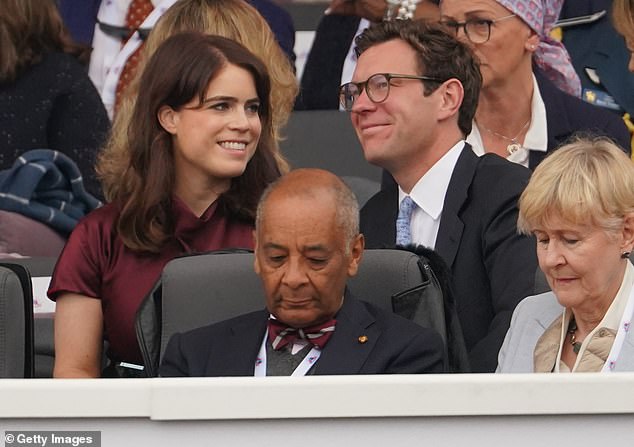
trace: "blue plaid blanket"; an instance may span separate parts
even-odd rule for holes
[[[66,235],[70,233],[81,218],[94,209],[100,206],[101,202],[86,191],[84,187],[81,174],[74,161],[62,153],[47,149],[38,149],[26,152],[18,159],[10,169],[0,171],[0,209],[16,212],[44,223]]]

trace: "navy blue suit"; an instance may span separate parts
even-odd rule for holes
[[[623,148],[626,153],[630,154],[630,136],[627,128],[620,117],[609,110],[598,107],[583,101],[560,90],[539,71],[535,70],[534,72],[546,110],[548,143],[546,153],[535,151],[530,151],[529,166],[532,170],[551,152],[577,132],[590,133],[596,135],[608,136]]]
[[[589,24],[579,25],[564,28],[563,37],[563,42],[567,49],[584,88],[606,92],[613,97],[618,105],[630,114],[634,114],[634,74],[630,73],[628,69],[629,53],[622,36],[618,35],[612,24],[610,13],[613,0],[566,0],[561,11],[561,18],[572,18],[592,14],[599,11],[606,10],[607,14],[597,21]],[[593,68],[599,77],[600,85],[595,84],[586,73],[585,67]]]
[[[316,375],[443,373],[444,351],[442,339],[435,331],[420,326],[394,314],[386,312],[346,294],[343,305],[335,317],[337,321],[336,330],[324,348],[318,361],[310,372]],[[265,310],[243,315],[229,320],[173,336],[168,343],[160,368],[160,375],[164,377],[200,377],[253,376],[255,361],[266,330],[269,313]],[[367,342],[362,343],[358,340],[362,336],[367,336]]]
[[[438,234],[434,248],[450,268],[452,285],[458,314],[469,355],[472,372],[493,372],[497,364],[497,355],[509,326],[514,307],[525,297],[534,294],[534,281],[537,265],[534,239],[518,235],[516,229],[518,199],[529,180],[530,171],[491,153],[480,157],[476,156],[469,145],[465,145],[452,174],[443,206]],[[373,196],[361,210],[361,231],[365,236],[367,248],[394,247],[396,234],[395,224],[398,211],[398,190],[396,184],[392,185]]]

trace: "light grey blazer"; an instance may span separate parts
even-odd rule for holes
[[[563,308],[558,302],[554,294],[550,291],[539,295],[530,296],[521,301],[513,313],[511,324],[499,353],[496,373],[530,373],[534,371],[533,353],[538,340],[549,326],[563,313]],[[627,334],[614,371],[634,371],[634,327]]]

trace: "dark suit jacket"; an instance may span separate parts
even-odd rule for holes
[[[444,371],[444,349],[442,339],[435,331],[421,327],[395,314],[384,312],[365,302],[356,300],[347,293],[343,305],[336,317],[337,321],[336,330],[325,347],[312,373],[318,375],[371,374],[392,374],[439,373]],[[160,375],[164,377],[188,376],[192,377],[253,376],[256,357],[259,351],[266,328],[269,315],[268,311],[263,310],[244,315],[222,322],[173,336],[168,343],[160,369]],[[368,341],[364,343],[359,342],[359,336],[367,336]]]
[[[530,151],[529,166],[532,170],[552,151],[568,139],[576,132],[581,132],[610,137],[623,148],[626,153],[630,155],[630,136],[627,128],[620,117],[611,111],[587,103],[560,90],[550,81],[546,78],[542,72],[537,69],[534,72],[546,110],[548,143],[546,153],[535,151]]]
[[[452,174],[444,204],[435,249],[450,267],[455,301],[470,359],[471,369],[475,372],[493,372],[497,364],[497,354],[510,323],[512,312],[520,300],[534,293],[534,281],[537,265],[534,239],[516,234],[517,202],[529,179],[530,171],[493,154],[477,157],[469,145],[465,145]],[[367,248],[389,247],[395,244],[395,223],[398,212],[398,190],[395,183],[389,188],[379,192],[368,201],[361,211],[361,231],[365,235]]]
[[[574,66],[580,78],[584,88],[606,92],[611,95],[619,106],[630,114],[634,114],[634,74],[627,69],[629,58],[629,53],[625,44],[623,37],[618,34],[612,25],[610,10],[612,5],[612,0],[566,0],[562,8],[560,18],[572,18],[591,14],[603,10],[609,11],[600,19],[590,24],[578,25],[565,28],[563,34],[563,42],[570,55]],[[586,67],[594,68],[600,79],[600,85],[595,84],[589,77],[585,71]]]

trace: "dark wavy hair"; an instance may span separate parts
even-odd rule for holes
[[[444,80],[454,78],[460,81],[464,90],[464,96],[458,116],[458,126],[465,136],[471,132],[472,122],[477,108],[482,79],[477,60],[470,48],[446,32],[440,25],[418,21],[407,21],[398,20],[374,24],[355,39],[357,56],[361,54],[369,48],[378,44],[397,39],[401,39],[410,45],[415,51],[418,58],[417,62],[419,74]],[[427,97],[438,87],[438,83],[424,82],[424,93]]]
[[[1,0],[0,8],[0,82],[12,82],[27,68],[40,62],[44,54],[50,52],[62,52],[70,54],[78,58],[84,65],[88,62],[90,54],[90,48],[74,42],[64,25],[54,0]]]
[[[202,107],[208,85],[227,64],[233,64],[246,70],[252,74],[260,103],[259,115],[262,126],[260,138],[254,155],[241,176],[232,179],[229,190],[220,196],[219,205],[234,216],[253,223],[258,201],[265,187],[280,175],[273,153],[273,131],[271,122],[270,83],[266,68],[260,60],[237,42],[221,37],[192,32],[173,35],[159,47],[147,64],[140,80],[140,90],[127,130],[130,161],[121,181],[130,187],[112,199],[121,206],[116,228],[126,247],[136,251],[157,252],[173,237],[175,224],[172,212],[172,198],[175,182],[175,174],[172,136],[159,124],[158,113],[161,107],[168,106],[175,110],[179,110],[196,97]]]

